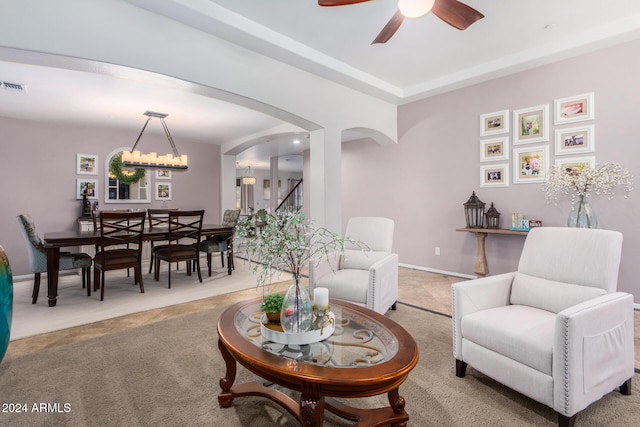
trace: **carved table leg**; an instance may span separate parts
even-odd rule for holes
[[[219,338],[218,342],[218,346],[226,365],[226,372],[225,377],[220,379],[220,386],[222,390],[218,397],[219,405],[224,408],[231,406],[234,399],[230,392],[231,388],[235,382],[237,369],[236,361],[235,360]]]
[[[406,414],[404,410],[405,406],[405,401],[403,397],[399,395],[399,390],[400,389],[396,388],[388,392],[388,399],[391,407],[396,415]],[[396,427],[406,427],[407,423],[405,420],[404,422],[390,424],[393,426]]]
[[[302,392],[300,398],[300,411],[301,421],[303,426],[321,427],[323,425],[324,413],[324,399],[320,394],[320,387],[318,384],[306,383],[306,382],[302,384]]]

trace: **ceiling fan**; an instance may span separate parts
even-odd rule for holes
[[[478,20],[483,18],[484,15],[471,7],[456,0],[398,0],[398,10],[388,22],[371,44],[382,43],[386,43],[397,31],[405,18],[419,18],[431,12],[450,25],[460,30],[464,30]],[[365,2],[370,0],[318,0],[319,6],[327,7],[332,6],[342,6]]]

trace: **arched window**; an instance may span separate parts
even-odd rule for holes
[[[105,164],[105,203],[151,203],[148,181],[148,175],[145,169],[137,169],[123,168],[121,164],[120,157],[123,150],[129,150],[129,147],[122,147],[115,150],[108,155]]]

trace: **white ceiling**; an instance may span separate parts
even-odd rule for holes
[[[640,37],[640,0],[515,0],[503,1],[469,0],[464,2],[486,16],[463,32],[455,29],[431,14],[417,20],[406,20],[392,39],[385,44],[369,45],[397,9],[397,0],[378,0],[342,7],[322,8],[313,0],[127,0],[132,3],[243,46],[397,104],[401,104],[587,51]],[[181,137],[217,144],[273,128],[283,122],[264,114],[214,99],[208,94],[161,79],[121,79],[105,75],[0,61],[0,80],[27,85],[27,95],[0,90],[0,116],[101,126],[108,117],[110,125],[135,130],[136,137],[144,122],[146,110],[168,113],[167,123],[178,145]],[[299,154],[309,143],[294,145],[290,142],[300,134],[275,139],[238,155],[240,164],[268,168],[269,156],[292,156],[281,167],[298,168]],[[91,108],[87,108],[87,99],[92,99]]]

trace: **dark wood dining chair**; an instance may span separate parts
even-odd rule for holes
[[[156,229],[168,229],[169,225],[169,211],[174,209],[147,209],[147,215],[150,232]],[[150,253],[149,274],[152,273],[155,261],[155,251],[160,247],[159,243],[166,242],[161,246],[166,246],[167,241],[166,237],[156,237],[147,239],[150,243]]]
[[[227,254],[228,268],[229,275],[234,268],[233,262],[232,241],[232,236],[225,236],[216,235],[205,238],[200,244],[199,247],[199,251],[206,253],[208,271],[208,275],[211,276],[212,270],[212,254],[220,252],[221,257],[221,263],[224,268],[224,255]],[[240,209],[231,210],[227,208],[223,215],[222,225],[226,227],[236,227],[240,214]]]
[[[105,211],[91,210],[93,226],[94,231],[99,231],[101,227],[100,216],[101,212],[115,212],[117,213],[130,212],[132,211],[127,209],[125,210],[113,210]],[[95,253],[99,252],[99,244],[95,244]],[[94,282],[94,290],[98,290],[98,284]],[[127,277],[130,277],[130,269],[127,269]],[[125,246],[128,247],[128,245]]]
[[[94,282],[101,292],[100,301],[104,300],[105,276],[105,271],[134,268],[134,284],[139,284],[141,293],[144,293],[141,262],[142,256],[143,234],[146,212],[141,212],[102,212],[99,217],[100,227],[100,241],[97,253],[94,258]]]
[[[198,249],[201,241],[202,223],[203,222],[204,210],[197,210],[183,211],[169,211],[169,223],[168,244],[158,248],[155,251],[155,280],[159,281],[161,261],[166,261],[168,264],[168,287],[171,288],[171,262],[185,261],[187,266],[187,275],[191,276],[192,263],[197,270],[199,281],[203,282],[200,266]]]

